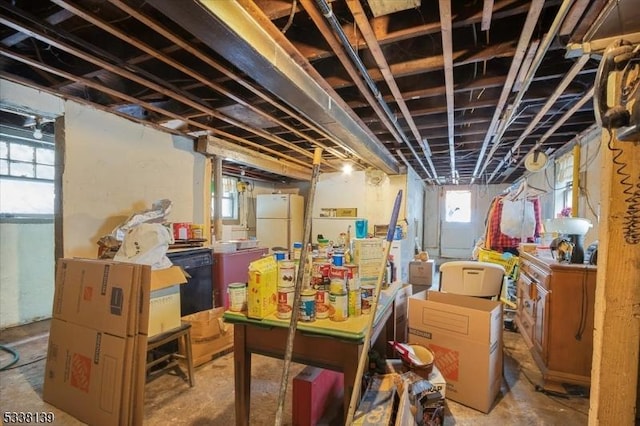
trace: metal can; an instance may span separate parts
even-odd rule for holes
[[[293,310],[294,294],[294,288],[284,287],[286,288],[278,288],[277,297],[277,309],[276,316],[281,319],[290,319]]]
[[[330,279],[339,278],[345,281],[347,280],[349,271],[346,267],[342,266],[331,266],[330,273]]]
[[[361,285],[361,310],[362,314],[367,314],[371,313],[371,311],[374,295],[375,290],[375,286],[371,285]]]
[[[344,280],[340,278],[334,278],[336,279],[332,279],[330,283],[329,288],[330,293],[335,293],[337,294],[342,293],[346,291],[346,285]]]
[[[348,295],[348,313],[349,317],[359,316],[362,314],[361,307],[361,293],[359,289],[355,290],[349,290]]]
[[[329,292],[324,290],[318,290],[316,294],[316,319],[325,319],[329,317],[329,312],[330,308],[329,303]]]
[[[288,260],[282,260],[278,262],[278,286],[283,288],[294,287],[295,285],[295,274],[296,270],[295,266],[295,262]]]
[[[227,290],[229,298],[229,310],[238,312],[246,310],[247,302],[247,285],[244,283],[229,283]]]
[[[301,292],[300,303],[300,311],[299,320],[305,322],[311,322],[315,321],[316,317],[316,290],[310,289],[306,289]]]
[[[337,293],[339,294],[331,293],[329,295],[329,299],[331,308],[330,313],[330,319],[334,321],[344,321],[348,319],[348,296],[346,292],[344,293]]]

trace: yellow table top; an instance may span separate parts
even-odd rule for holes
[[[365,314],[355,317],[350,317],[344,321],[333,321],[329,319],[317,319],[312,322],[308,322],[298,321],[296,329],[304,333],[315,334],[336,337],[352,341],[363,341],[371,314]],[[250,324],[263,327],[277,327],[288,328],[290,324],[290,320],[277,318],[275,313],[270,315],[263,319],[258,319],[248,318],[245,312],[235,312],[226,310],[223,317],[225,322],[241,324]],[[397,292],[402,284],[398,282],[381,291],[374,319],[374,328],[386,310],[391,307]]]

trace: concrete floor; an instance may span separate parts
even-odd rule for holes
[[[566,426],[587,424],[588,399],[579,397],[566,399],[549,396],[535,391],[535,384],[541,384],[541,377],[520,334],[506,331],[504,335],[505,376],[501,391],[491,412],[487,415],[448,400],[445,425],[561,425]],[[233,354],[229,353],[196,369],[196,387],[190,388],[180,377],[168,375],[162,376],[146,385],[145,406],[145,425],[190,425],[194,426],[217,425],[231,426],[235,423],[233,385]],[[0,343],[10,345],[20,353],[20,361],[8,370],[0,372],[0,411],[51,411],[55,413],[57,425],[79,425],[83,424],[62,411],[43,402],[41,398],[45,355],[47,348],[49,321],[43,321],[29,325],[0,331]],[[272,425],[274,421],[283,361],[253,355],[251,425]],[[291,425],[291,383],[289,383],[284,425]],[[304,366],[292,363],[290,378],[294,377]],[[6,365],[11,358],[3,352],[0,356],[0,365]]]

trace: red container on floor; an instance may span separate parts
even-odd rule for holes
[[[342,373],[310,366],[306,366],[293,380],[293,399],[292,408],[293,426],[308,426],[315,425],[326,415],[330,415],[329,410],[334,407],[342,407],[342,402],[344,395],[344,377]],[[338,415],[342,416],[342,410],[338,410]]]

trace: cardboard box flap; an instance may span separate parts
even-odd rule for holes
[[[166,269],[154,270],[151,271],[150,284],[150,289],[151,291],[160,289],[171,286],[177,284],[183,284],[187,282],[187,278],[184,272],[181,267],[177,266],[172,266]]]

